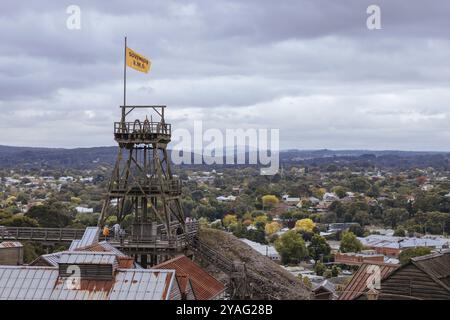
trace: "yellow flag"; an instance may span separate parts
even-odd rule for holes
[[[129,48],[127,46],[126,51],[126,65],[138,71],[148,73],[149,70],[151,66],[151,61],[145,57],[135,52]]]

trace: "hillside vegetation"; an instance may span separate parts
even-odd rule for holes
[[[253,291],[253,299],[274,299],[291,300],[310,299],[310,291],[293,275],[265,256],[260,254],[231,234],[215,229],[206,228],[201,230],[200,235],[200,240],[207,245],[211,247],[229,259],[244,262],[246,265],[249,278],[252,279],[251,283]],[[227,276],[211,265],[206,265],[208,271],[218,278],[223,281],[227,281]],[[258,279],[257,284],[253,279]],[[205,266],[205,261],[201,263]]]

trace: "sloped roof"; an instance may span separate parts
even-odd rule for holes
[[[172,269],[176,271],[176,273],[188,275],[191,282],[194,293],[197,300],[211,300],[225,291],[225,286],[219,281],[210,275],[199,266],[187,257],[182,255],[153,267],[159,269]]]
[[[321,288],[322,288],[330,292],[335,293],[336,290],[335,285],[335,284],[331,282],[327,279],[325,279],[325,280],[316,285],[313,289],[313,291],[315,291]]]
[[[66,252],[61,252],[60,256],[59,263],[66,264],[115,264],[117,261],[115,253],[105,252],[82,252],[84,251],[76,252]]]
[[[39,264],[40,261],[44,261],[48,266],[58,266],[58,264],[60,257],[61,252],[55,252],[57,253],[45,254],[40,256],[36,259],[30,263],[31,266]]]
[[[71,244],[70,245],[68,250],[71,251],[73,251],[80,247],[81,239],[76,239],[78,240],[72,240]]]
[[[333,295],[333,299],[336,299],[337,297],[336,289],[336,285],[327,279],[325,279],[325,280],[318,284],[313,288],[313,292],[316,293],[321,289],[322,289],[332,294]]]
[[[363,294],[367,290],[367,286],[369,278],[373,273],[369,268],[372,268],[374,266],[378,266],[380,269],[381,280],[386,278],[388,276],[399,267],[398,265],[388,264],[383,264],[367,263],[361,265],[350,281],[344,289],[344,290],[337,300],[353,300],[357,298]]]
[[[73,240],[70,246],[69,250],[71,251],[76,249],[79,248],[85,247],[98,243],[99,236],[100,234],[100,228],[98,227],[87,227],[81,239],[79,240]]]
[[[117,257],[126,257],[128,256],[116,248],[106,241],[101,242],[92,244],[92,245],[85,247],[76,248],[75,250],[69,250],[68,252],[76,253],[78,252],[109,253],[113,254]],[[49,266],[57,266],[60,260],[62,254],[68,251],[58,252],[47,254],[42,255],[29,264],[32,265],[40,265],[42,261]],[[133,265],[137,270],[142,268],[139,264],[135,263]]]
[[[113,246],[108,242],[107,241],[104,241],[96,243],[83,247],[79,247],[73,250],[74,251],[95,252],[108,252],[116,254],[118,256],[126,256],[123,252]]]
[[[58,277],[58,269],[54,267],[9,266],[0,266],[0,300],[116,300],[166,300],[169,298],[171,289],[174,284],[175,272],[171,270],[118,269],[114,279],[109,281],[101,280],[81,280],[80,287],[71,289],[67,284],[66,279]]]
[[[0,244],[0,248],[8,248],[19,247],[23,247],[23,246],[20,242],[12,241],[5,241],[1,243]]]
[[[421,270],[429,275],[434,279],[436,279],[447,287],[445,288],[450,291],[450,250],[445,250],[439,253],[433,253],[428,255],[412,258],[411,262]]]

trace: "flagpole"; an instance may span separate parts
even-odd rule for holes
[[[124,44],[124,83],[124,88],[123,97],[124,99],[122,111],[122,121],[124,125],[125,123],[125,115],[126,97],[126,56],[127,42],[127,38],[125,35]]]

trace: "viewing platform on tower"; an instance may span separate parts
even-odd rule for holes
[[[151,105],[147,106],[121,106],[122,110],[122,116],[121,121],[114,123],[114,138],[120,145],[124,145],[130,147],[141,144],[168,144],[171,139],[171,124],[166,123],[164,117],[164,111],[167,106],[153,106]],[[127,115],[135,109],[154,109],[157,119],[149,119],[137,120],[130,122],[125,120]]]

